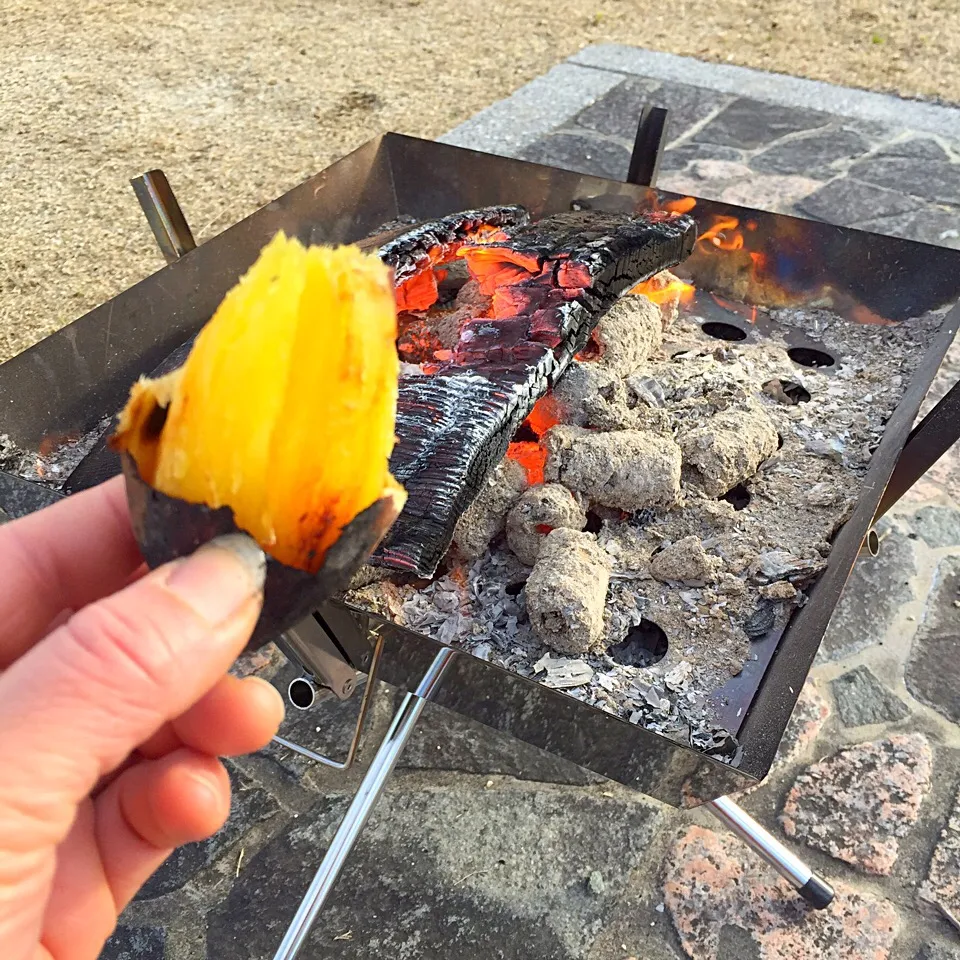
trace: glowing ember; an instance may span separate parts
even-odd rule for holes
[[[544,471],[547,458],[547,450],[541,443],[532,441],[512,442],[508,447],[507,456],[522,466],[526,473],[530,486],[544,483]]]
[[[544,480],[544,470],[548,452],[542,441],[543,436],[553,427],[562,422],[564,414],[563,406],[553,395],[547,394],[539,399],[523,425],[529,428],[538,439],[537,441],[521,441],[511,443],[508,447],[507,456],[518,463],[524,468],[530,485],[542,484]]]
[[[547,394],[539,399],[525,422],[538,438],[542,438],[548,430],[562,422],[564,415],[563,405],[551,394]]]

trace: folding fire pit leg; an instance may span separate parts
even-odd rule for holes
[[[729,798],[721,797],[707,804],[711,812],[728,827],[766,862],[795,887],[802,897],[816,909],[825,909],[834,900],[834,889],[819,877],[804,863]]]
[[[274,960],[293,960],[297,955],[332,890],[342,868],[383,789],[421,714],[426,703],[434,694],[445,670],[453,656],[453,650],[444,647],[436,656],[414,692],[407,693],[320,865],[275,955]]]

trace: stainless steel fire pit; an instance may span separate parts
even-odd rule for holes
[[[716,728],[730,735],[714,740],[657,733],[365,611],[338,602],[325,605],[302,631],[283,638],[282,648],[320,681],[336,673],[340,698],[350,693],[342,683],[344,672],[370,673],[412,695],[391,735],[401,746],[404,726],[423,697],[675,806],[696,806],[753,785],[766,775],[846,579],[876,519],[956,438],[957,389],[911,434],[921,403],[960,322],[960,309],[952,309],[929,341],[871,459],[855,509],[835,537],[827,564],[805,603],[782,629],[770,630],[753,645],[757,655],[723,690],[723,707],[714,718]],[[201,327],[233,284],[278,229],[309,243],[361,242],[391,223],[432,221],[461,211],[506,204],[523,206],[534,219],[577,209],[630,215],[684,200],[654,190],[386,133],[195,250],[175,221],[155,214],[165,203],[140,184],[146,208],[154,210],[154,229],[167,236],[168,266],[1,366],[2,430],[19,452],[44,464],[51,437],[80,438],[105,425],[123,403],[131,381],[161,364]],[[723,267],[701,246],[679,271],[699,288],[763,308],[772,289],[795,305],[825,303],[850,322],[911,323],[912,319],[955,302],[960,294],[960,252],[699,199],[689,210],[704,237],[721,221],[748,225],[742,256]],[[0,507],[15,517],[119,470],[102,460],[96,470],[46,481],[0,472]],[[791,350],[819,351],[816,338],[794,329]],[[815,880],[801,865],[780,865],[799,887]],[[761,259],[768,284],[757,282],[758,272],[735,268]],[[726,810],[727,820],[749,838],[751,828],[738,823],[735,811]]]

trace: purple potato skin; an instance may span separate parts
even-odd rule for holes
[[[377,546],[397,515],[396,502],[390,498],[383,498],[364,510],[347,525],[329,550],[320,569],[314,574],[288,566],[268,555],[263,610],[244,653],[257,650],[306,617],[320,604],[346,589],[353,576]],[[145,560],[151,569],[189,554],[218,535],[241,532],[229,507],[214,509],[160,493],[143,481],[132,456],[122,452],[121,459],[133,530]]]

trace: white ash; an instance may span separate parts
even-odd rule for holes
[[[593,534],[560,528],[552,531],[545,537],[536,563],[525,586],[528,614],[534,636],[551,648],[562,653],[586,653],[603,644],[605,606],[611,563],[608,553],[598,544]]]
[[[555,394],[569,409],[568,425],[555,428],[546,437],[555,468],[551,483],[570,481],[558,464],[584,439],[612,437],[636,429],[674,445],[720,416],[723,423],[761,410],[773,429],[765,429],[761,461],[727,498],[710,496],[685,463],[675,502],[641,508],[605,506],[604,483],[575,481],[592,529],[611,563],[602,630],[607,648],[562,658],[536,639],[531,629],[524,586],[531,570],[510,551],[502,535],[495,536],[484,553],[465,567],[451,554],[449,573],[424,588],[388,583],[372,586],[378,599],[349,597],[352,602],[381,604],[408,627],[465,648],[524,676],[546,681],[552,670],[565,694],[680,740],[723,752],[727,747],[710,722],[709,698],[752,657],[751,640],[785,626],[795,609],[806,602],[806,590],[825,567],[833,536],[853,510],[872,452],[942,317],[933,315],[899,326],[857,326],[823,311],[777,310],[770,315],[769,340],[723,343],[703,333],[694,309],[675,321],[668,342],[622,378],[586,362],[574,363]],[[643,620],[659,625],[669,644],[663,660],[644,668],[618,663],[609,653]],[[819,344],[839,361],[832,371],[799,366],[787,355],[789,328],[816,333]],[[677,550],[701,564],[692,583],[655,577]],[[736,494],[750,499],[738,510]]]
[[[482,554],[492,539],[503,532],[507,515],[527,487],[527,479],[523,467],[506,457],[492,473],[477,497],[460,518],[454,534],[454,542],[464,558],[472,559]]]
[[[506,537],[508,546],[523,563],[533,566],[537,561],[542,543],[552,530],[562,528],[581,531],[586,524],[587,518],[579,498],[561,484],[544,483],[524,491],[506,518]]]
[[[112,418],[103,418],[93,429],[78,437],[72,436],[64,437],[55,443],[51,440],[50,449],[38,454],[22,450],[5,434],[0,434],[0,470],[11,474],[58,490],[62,488],[70,475],[96,444],[110,424]]]

